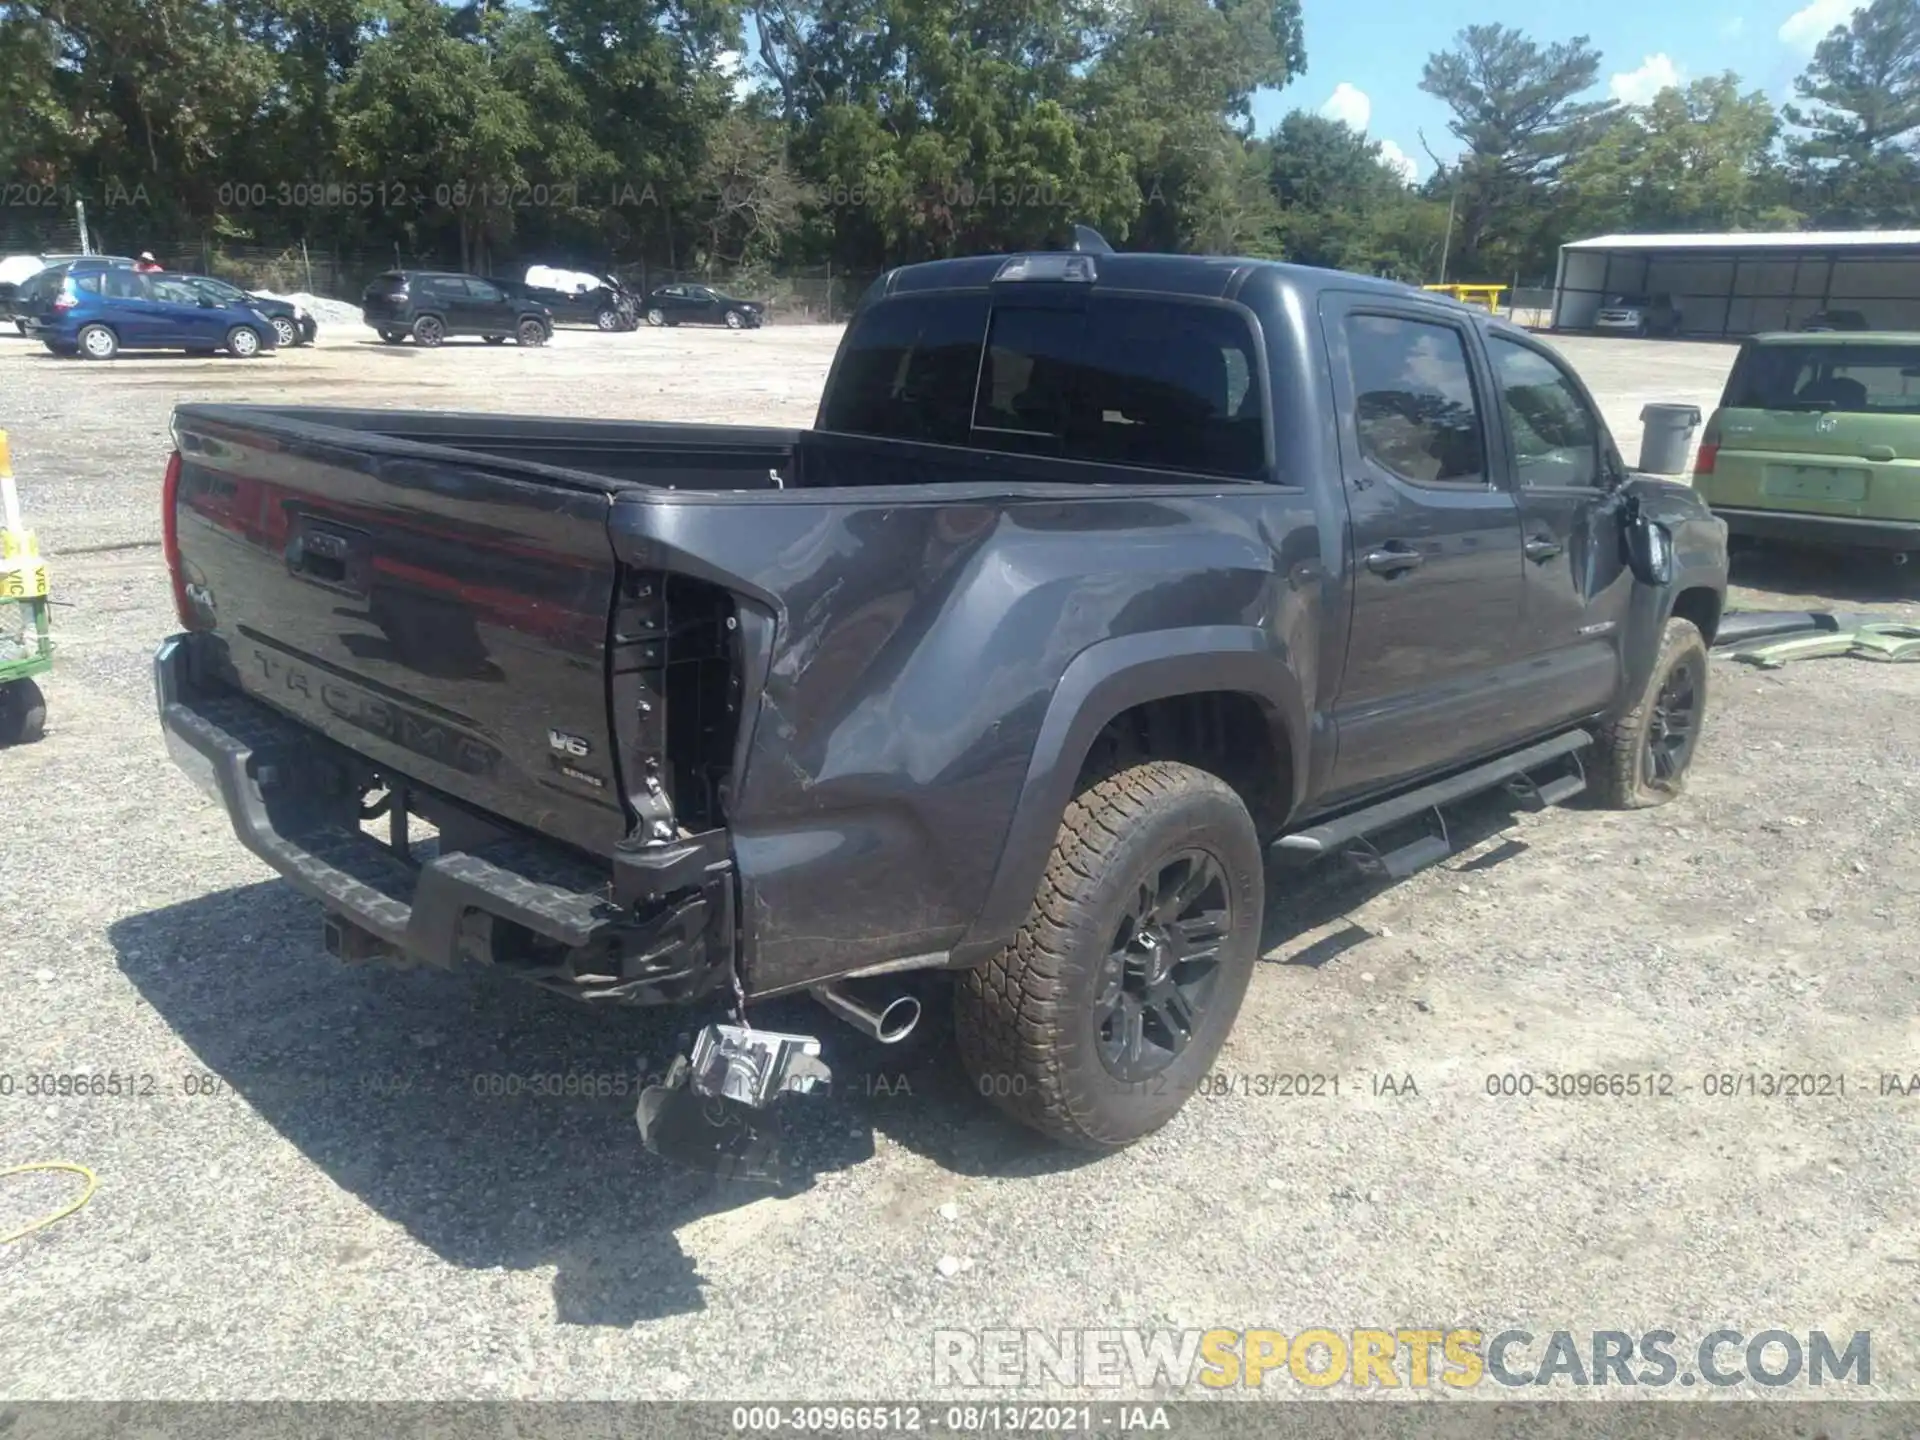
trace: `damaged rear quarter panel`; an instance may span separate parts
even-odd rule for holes
[[[741,625],[748,653],[743,769],[728,816],[742,888],[743,951],[749,991],[763,995],[890,959],[949,949],[967,931],[985,901],[1052,696],[1074,655],[1113,637],[1186,627],[1240,625],[1274,633],[1278,650],[1297,636],[1310,656],[1320,592],[1287,587],[1267,536],[1316,533],[1307,497],[1300,494],[1301,524],[1277,526],[1273,485],[1021,486],[989,495],[981,485],[934,485],[888,489],[631,496],[617,502],[612,524],[616,548],[628,563],[695,574],[727,586],[772,620]]]

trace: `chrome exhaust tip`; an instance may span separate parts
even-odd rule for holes
[[[828,984],[812,988],[810,993],[825,1008],[846,1023],[882,1044],[895,1044],[907,1038],[917,1026],[921,1015],[921,1003],[912,995],[900,995],[877,1009],[857,999],[841,985]]]

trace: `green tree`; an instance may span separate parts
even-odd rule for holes
[[[1801,104],[1785,106],[1785,119],[1802,133],[1790,143],[1799,203],[1828,225],[1863,226],[1912,224],[1920,214],[1920,172],[1908,140],[1920,126],[1920,0],[1874,0],[1821,41],[1806,71],[1794,83]]]
[[[1301,110],[1287,114],[1264,144],[1272,193],[1280,210],[1276,228],[1280,251],[1289,261],[1413,280],[1429,278],[1435,271],[1445,224],[1445,208],[1415,193],[1399,170],[1382,159],[1382,145],[1340,121]]]
[[[461,268],[489,268],[492,242],[512,234],[514,194],[530,183],[528,163],[537,148],[538,136],[531,104],[512,88],[487,39],[462,39],[452,31],[453,13],[431,0],[397,0],[382,32],[368,44],[343,86],[339,152],[348,168],[363,179],[407,190],[419,198],[419,218],[409,226],[416,249],[448,233],[456,240]]]
[[[1800,217],[1785,207],[1785,181],[1772,155],[1779,122],[1763,91],[1741,91],[1739,77],[1730,72],[1661,90],[1647,105],[1621,110],[1591,144],[1570,160],[1561,173],[1560,210],[1563,234],[1593,234],[1630,229],[1646,231],[1711,231],[1792,226]]]
[[[1504,275],[1516,268],[1538,268],[1550,240],[1541,223],[1546,197],[1570,157],[1601,134],[1615,106],[1577,98],[1595,83],[1601,58],[1584,36],[1542,47],[1518,30],[1492,23],[1461,30],[1452,49],[1428,57],[1420,87],[1445,103],[1453,113],[1449,129],[1467,148],[1449,182],[1458,182],[1455,273]]]

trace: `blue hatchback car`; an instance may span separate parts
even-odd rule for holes
[[[160,272],[139,272],[126,267],[89,265],[83,262],[50,268],[27,279],[16,294],[14,305],[29,338],[40,339],[52,353],[106,361],[124,350],[172,349],[207,354],[223,351],[238,358],[253,358],[276,347],[277,337],[272,321],[245,301],[227,301]]]

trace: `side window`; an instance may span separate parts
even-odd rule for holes
[[[974,445],[1090,461],[1244,479],[1259,478],[1265,458],[1263,407],[1252,332],[1240,315],[1224,308],[1173,301],[1094,298],[1084,312],[1003,306],[995,312],[974,413]]]
[[[987,300],[981,295],[907,297],[883,301],[862,311],[849,331],[827,395],[821,424],[824,430],[953,445],[966,445],[987,317]]]
[[[422,283],[422,287],[427,295],[431,298],[442,300],[460,300],[466,298],[467,290],[465,282],[460,277],[431,277]]]
[[[1414,483],[1486,486],[1488,479],[1480,417],[1464,337],[1452,326],[1402,317],[1356,314],[1345,320],[1359,444],[1364,456],[1392,473]]]
[[[1517,479],[1524,486],[1595,486],[1601,481],[1600,423],[1560,366],[1536,349],[1496,337],[1489,341],[1489,349],[1511,431]]]
[[[98,273],[100,292],[108,298],[123,299],[145,299],[150,297],[149,285],[143,276],[129,269],[114,268]]]
[[[501,303],[507,297],[499,287],[485,281],[476,279],[469,279],[464,283],[470,295],[476,300],[491,303]]]

